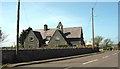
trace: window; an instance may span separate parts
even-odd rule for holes
[[[30,37],[30,38],[31,43],[34,39],[33,37]]]
[[[60,37],[56,37],[55,40],[58,41],[60,40]]]

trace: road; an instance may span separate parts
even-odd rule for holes
[[[20,67],[65,67],[69,68],[74,67],[118,67],[118,53],[120,52],[116,51],[109,51],[102,53],[88,56],[84,57],[79,57],[71,59],[64,60],[51,62],[43,63],[39,64],[35,64],[22,66]]]

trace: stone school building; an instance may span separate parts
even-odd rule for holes
[[[83,32],[82,27],[76,27],[64,28],[61,22],[59,22],[57,27],[55,28],[48,28],[48,25],[45,24],[44,27],[44,29],[38,29],[34,31],[32,30],[30,30],[29,34],[27,36],[24,41],[24,48],[38,48],[46,46],[52,46],[50,47],[55,46],[60,46],[58,47],[65,46],[83,46],[85,45],[83,36]]]

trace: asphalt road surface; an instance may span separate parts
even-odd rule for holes
[[[84,57],[79,57],[65,60],[50,62],[38,64],[36,64],[21,66],[22,67],[65,67],[69,68],[74,67],[116,67],[120,66],[119,64],[118,66],[118,55],[119,51],[108,51],[103,53],[97,54],[96,54]]]

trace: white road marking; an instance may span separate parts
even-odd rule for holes
[[[118,53],[115,53],[111,55],[116,55]]]
[[[99,60],[97,59],[94,60],[83,63],[82,64],[84,65],[90,63],[97,61]]]
[[[103,58],[108,58],[110,56],[106,56],[101,58],[105,59]]]
[[[64,68],[66,69],[70,69],[72,67],[66,67],[68,68]]]

